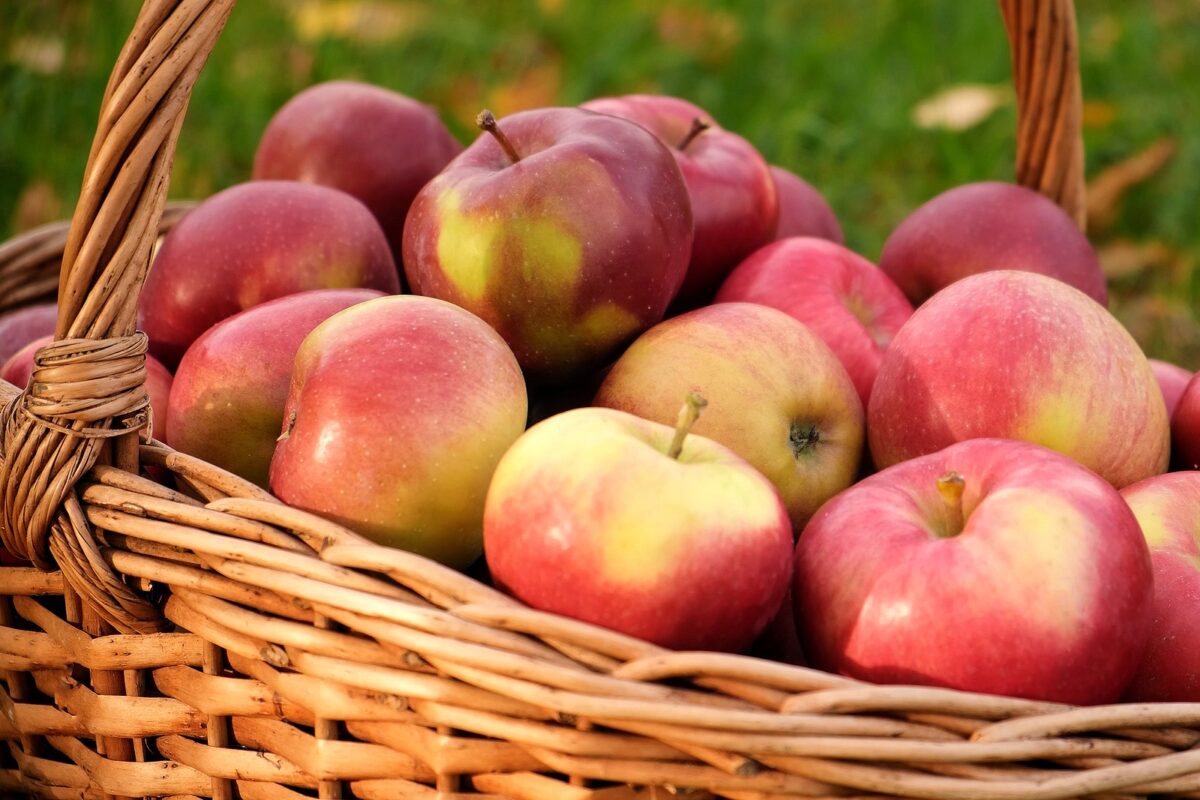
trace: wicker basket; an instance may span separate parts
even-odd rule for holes
[[[0,307],[53,296],[43,272],[62,252],[57,342],[41,351],[32,395],[0,383],[2,442],[0,520],[5,545],[40,568],[0,568],[0,706],[0,792],[55,797],[501,797],[547,800],[689,797],[1121,798],[1156,794],[1200,798],[1200,703],[1081,708],[918,687],[877,687],[822,672],[730,655],[674,652],[525,607],[464,575],[403,552],[378,547],[331,523],[283,505],[253,485],[138,435],[146,420],[142,337],[135,330],[135,300],[161,223],[172,154],[192,85],[230,12],[233,0],[148,0],[109,83],[78,206],[64,243],[62,229],[36,232],[0,249]],[[1082,156],[1073,10],[1068,0],[1004,0],[1019,98],[1018,178],[1055,198],[1082,222]]]

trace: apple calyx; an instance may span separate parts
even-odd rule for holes
[[[962,497],[965,486],[965,477],[954,469],[937,479],[937,486],[939,494],[944,502],[947,515],[944,526],[935,534],[940,538],[952,538],[962,532],[965,523],[962,506]]]
[[[520,161],[520,156],[511,142],[500,128],[492,110],[484,109],[476,116],[476,125],[482,130],[490,134],[497,140],[501,147],[512,162],[516,163]]]
[[[789,443],[793,456],[797,459],[813,450],[820,442],[820,432],[816,424],[803,422],[799,420],[794,420],[791,425],[789,431]]]
[[[698,419],[707,402],[698,392],[690,392],[687,396],[678,416],[674,435],[667,452],[668,456],[673,459],[678,459],[683,449],[684,441],[690,430]]]
[[[706,122],[699,117],[693,118],[691,127],[686,135],[677,145],[677,149],[681,151],[685,150],[698,135],[711,127],[711,123]]]

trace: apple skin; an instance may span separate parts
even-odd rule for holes
[[[797,619],[806,653],[816,667],[877,683],[910,683],[1077,704],[1115,703],[1132,677],[1146,646],[1153,598],[1150,552],[1127,505],[1110,485],[1069,459],[1039,446],[1010,440],[976,439],[889,468],[860,482],[825,505],[802,532],[796,547],[794,589]],[[939,491],[938,479],[955,470],[965,479],[958,514]]]
[[[285,427],[270,466],[270,488],[285,503],[323,515],[379,543],[415,552],[463,569],[481,555],[484,500],[492,472],[503,454],[524,430],[527,411],[526,387],[517,362],[503,340],[475,315],[446,302],[422,297],[393,295],[357,304],[328,318],[309,333],[298,350],[284,413]]]
[[[170,415],[174,422],[167,442],[171,447],[200,458],[264,487],[268,486],[268,469],[282,425],[295,356],[300,344],[312,329],[335,313],[356,304],[384,296],[380,291],[368,289],[328,289],[303,292],[268,301],[216,323],[188,348],[176,372],[170,396]]]
[[[165,441],[169,430],[169,398],[173,381],[172,374],[154,356],[146,355],[146,390],[151,404],[152,420],[152,433],[155,438]],[[47,335],[34,340],[19,350],[0,367],[0,380],[6,381],[22,389],[26,387],[33,373],[35,356],[37,351],[53,342],[53,335]]]
[[[355,81],[339,80],[318,84],[301,91],[278,110],[265,129],[254,158],[253,178],[296,180],[333,187],[356,197],[372,211],[387,237],[396,263],[400,263],[404,222],[416,193],[463,149],[450,133],[434,108],[387,89]]]
[[[213,195],[192,209],[166,236],[148,274],[139,302],[140,327],[151,337],[151,352],[169,367],[177,366],[187,348],[212,325],[238,312],[273,299],[306,290],[329,288],[373,288],[390,294],[400,291],[397,271],[381,229],[366,207],[352,197],[335,189],[293,181],[259,181],[240,184]]]
[[[769,169],[776,188],[779,210],[779,218],[774,237],[776,241],[794,237],[815,237],[844,245],[844,234],[835,213],[820,192],[798,175],[779,166],[771,165]]]
[[[686,278],[679,293],[676,308],[692,308],[706,303],[725,276],[745,257],[774,238],[779,218],[779,200],[769,166],[754,146],[740,136],[717,126],[711,115],[694,104],[676,97],[653,95],[630,95],[590,100],[580,107],[626,119],[645,127],[667,146],[680,166],[690,198],[695,224],[695,237]],[[677,146],[683,141],[697,118],[711,125],[682,150]]]
[[[404,266],[413,292],[450,301],[477,314],[501,334],[532,381],[563,383],[601,364],[644,329],[660,320],[683,280],[692,240],[692,217],[684,181],[669,151],[643,129],[626,121],[573,108],[551,108],[517,113],[497,122],[521,158],[514,164],[491,134],[483,134],[419,193],[409,214],[404,240]]]
[[[996,271],[970,276],[944,289],[918,309],[885,350],[868,406],[867,429],[873,462],[881,468],[972,438],[997,437],[1029,441],[1069,455],[1119,488],[1165,470],[1169,454],[1169,428],[1164,399],[1142,349],[1106,310],[1069,285],[1045,276],[1022,271]]]
[[[1150,365],[1163,394],[1169,418],[1173,416],[1176,409],[1187,385],[1193,377],[1193,373],[1179,366],[1157,359],[1148,359]]]
[[[668,648],[741,651],[762,631],[782,603],[790,579],[792,536],[787,514],[771,484],[731,451],[704,437],[688,434],[678,461],[667,455],[674,428],[608,409],[587,408],[563,412],[530,428],[503,457],[489,488],[484,520],[486,562],[497,585],[535,608],[600,625]]]
[[[1054,277],[1084,292],[1104,307],[1107,303],[1106,280],[1095,252],[1072,218],[1053,202],[1032,189],[1001,182],[979,182],[956,187],[936,196],[911,213],[891,234],[882,251],[879,266],[917,306],[943,288],[964,277],[989,270],[1024,270]]]
[[[1200,469],[1200,381],[1194,376],[1188,383],[1180,397],[1171,420],[1172,459],[1178,469],[1193,470]]]
[[[694,431],[723,444],[763,473],[777,488],[797,530],[829,498],[852,483],[859,467],[864,440],[862,407],[850,377],[830,349],[807,327],[778,310],[751,303],[721,303],[692,311],[659,324],[635,341],[609,371],[595,398],[594,405],[617,409],[663,424],[675,423],[681,399],[694,390],[709,402]]]
[[[1134,702],[1200,702],[1200,472],[1175,472],[1150,478],[1123,489],[1121,493],[1137,519],[1150,550],[1154,579],[1154,607],[1148,646],[1144,658],[1125,695],[1125,699]]]
[[[0,365],[6,362],[18,351],[36,339],[54,334],[57,317],[57,307],[55,303],[44,303],[21,308],[0,316]]]
[[[719,289],[714,302],[752,302],[773,307],[804,323],[825,342],[839,359],[854,383],[862,404],[866,407],[884,350],[913,312],[912,306],[890,279],[866,259],[836,243],[812,237],[801,237],[781,240],[761,248],[736,267]]]

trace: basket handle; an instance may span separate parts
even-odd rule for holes
[[[14,396],[14,388],[0,381],[0,536],[7,548],[47,569],[56,561],[76,591],[102,606],[100,613],[120,630],[143,630],[156,624],[154,611],[104,569],[72,487],[108,451],[120,467],[136,469],[136,429],[143,424],[147,402],[143,386],[145,339],[135,331],[137,298],[149,265],[152,245],[162,216],[175,146],[194,82],[231,12],[234,0],[147,0],[110,78],[62,261],[56,342],[38,353],[38,368],[47,368],[45,380],[33,379],[30,392]],[[1083,157],[1074,11],[1070,0],[1000,0],[1010,32],[1019,116],[1017,180],[1050,196],[1083,224]],[[120,433],[119,445],[105,450],[101,443]]]
[[[1000,0],[1009,38],[1018,108],[1018,127],[1016,173],[1017,183],[1040,192],[1056,202],[1075,219],[1081,229],[1086,229],[1086,213],[1081,85],[1078,67],[1078,50],[1075,12],[1072,0]]]

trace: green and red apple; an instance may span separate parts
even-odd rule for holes
[[[690,309],[707,302],[728,272],[746,256],[774,239],[780,215],[775,181],[766,162],[751,142],[719,126],[707,112],[682,98],[656,95],[630,95],[589,100],[580,107],[629,120],[652,132],[667,147],[678,163],[687,187],[695,223],[695,238],[685,279],[676,306]]]
[[[1159,475],[1125,488],[1121,493],[1136,517],[1150,550],[1154,577],[1154,603],[1148,646],[1144,657],[1125,695],[1125,699],[1134,702],[1200,702],[1200,472],[1190,471]]]
[[[774,308],[748,303],[721,303],[692,311],[659,324],[637,339],[611,368],[594,400],[595,405],[621,410],[665,425],[674,422],[680,397],[696,391],[709,400],[706,412],[695,431],[728,447],[766,476],[778,490],[794,524],[799,528],[822,503],[855,481],[864,439],[862,406],[850,377],[831,350],[806,326]]]
[[[1170,432],[1164,399],[1146,357],[1127,331],[1100,304],[1061,281],[1025,271],[993,271],[967,277],[941,291],[918,309],[899,331],[883,355],[868,407],[867,430],[873,462],[880,468],[940,450],[955,442],[982,437],[1012,438],[1036,443],[1070,456],[1119,488],[1166,470]]]
[[[1107,305],[1106,280],[1095,251],[1072,218],[1054,202],[1032,189],[1004,182],[979,182],[956,187],[934,197],[909,215],[891,234],[883,249],[879,265],[916,306],[960,278],[992,270],[1024,270],[1056,278],[1080,290],[1101,305]]]
[[[350,80],[336,80],[314,85],[297,94],[276,112],[266,127],[255,154],[253,169],[254,180],[277,179],[302,181],[336,188],[357,198],[374,214],[387,238],[395,261],[400,264],[404,223],[414,196],[462,150],[432,107],[382,87]]]
[[[264,303],[217,322],[187,349],[175,374],[169,402],[173,423],[166,441],[172,447],[266,487],[270,463],[282,425],[296,352],[309,332],[328,317],[353,305],[383,296],[382,292],[370,289],[327,289],[301,292]]]
[[[1150,630],[1153,590],[1150,554],[1133,515],[1114,487],[1069,459],[1039,446],[1011,440],[975,439],[893,466],[861,481],[823,506],[800,535],[795,554],[794,594],[797,620],[806,655],[820,668],[876,683],[920,684],[1075,704],[1111,703],[1119,699],[1138,667]]]
[[[412,291],[452,302],[477,314],[500,333],[532,380],[561,383],[605,362],[638,333],[660,320],[683,280],[692,240],[692,215],[683,179],[670,153],[647,131],[626,121],[573,108],[549,108],[514,114],[497,122],[487,111],[479,116],[486,131],[416,196],[406,224],[403,261]]]
[[[912,306],[891,280],[866,259],[836,243],[812,237],[796,237],[775,242],[758,250],[736,267],[719,289],[714,302],[752,302],[776,308],[806,325],[826,343],[842,363],[852,380],[865,409],[885,349],[913,312]]]
[[[189,212],[166,236],[148,274],[139,300],[140,327],[150,336],[151,352],[171,368],[177,366],[187,348],[212,325],[234,314],[273,299],[306,290],[329,288],[372,288],[389,294],[399,291],[399,278],[388,245],[376,219],[360,201],[336,189],[293,181],[257,181],[240,184],[209,197]]]
[[[675,428],[609,409],[586,408],[560,413],[530,428],[502,458],[488,492],[484,523],[486,561],[496,584],[532,607],[606,627],[668,648],[738,651],[746,647],[774,616],[783,599],[790,578],[792,535],[788,517],[772,484],[731,451],[704,437],[685,434],[690,421],[684,414]]]
[[[484,500],[496,463],[524,429],[527,412],[526,386],[514,356],[502,339],[478,317],[450,303],[423,297],[393,295],[353,305],[325,320],[307,335],[298,350],[284,412],[284,430],[270,464],[269,487],[283,502],[327,517],[379,543],[409,550],[461,569],[481,554]]]

